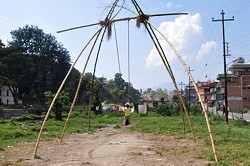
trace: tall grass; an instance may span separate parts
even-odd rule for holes
[[[229,124],[225,124],[224,117],[221,117],[213,115],[209,115],[210,123],[215,142],[215,147],[218,154],[219,162],[213,165],[250,165],[250,125],[241,120],[229,121]],[[151,111],[148,115],[141,115],[134,113],[131,118],[133,124],[137,124],[130,127],[131,130],[140,132],[149,133],[169,135],[173,136],[178,139],[180,138],[193,139],[187,120],[185,120],[186,130],[186,134],[183,134],[183,127],[181,115],[169,116],[163,116]],[[36,141],[41,125],[42,121],[33,117],[27,118],[28,117],[18,120],[0,120],[0,150],[4,150],[7,146],[26,141]],[[210,139],[205,120],[203,115],[198,114],[197,116],[192,115],[190,116],[192,124],[194,128],[197,139],[202,140],[206,143],[206,145],[199,157],[209,160],[214,161],[214,157],[212,151]],[[76,107],[70,119],[66,132],[66,134],[88,132],[88,114],[80,107]],[[122,123],[123,117],[123,113],[111,113],[103,112],[103,115],[91,115],[91,122],[90,131],[94,131],[99,128],[105,127],[110,124],[115,124],[118,129]],[[48,140],[54,138],[60,137],[66,118],[61,121],[56,121],[50,117],[45,126],[41,140]]]

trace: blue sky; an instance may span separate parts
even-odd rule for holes
[[[193,0],[137,0],[145,14],[188,12],[187,16],[174,16],[154,17],[149,20],[156,27],[171,41],[182,57],[187,65],[192,71],[191,73],[196,81],[216,80],[217,75],[223,73],[222,30],[222,22],[212,22],[212,16],[216,19],[221,19],[221,11],[224,10],[225,14],[225,18],[232,18],[233,15],[236,20],[225,22],[226,36],[226,40],[229,44],[229,53],[231,56],[227,57],[227,64],[240,57],[244,57],[246,62],[250,62],[250,24],[249,20],[250,12],[250,1],[244,0],[205,0],[201,1]],[[11,41],[10,31],[15,30],[26,25],[33,25],[56,37],[57,41],[62,43],[69,52],[73,63],[77,56],[90,38],[98,30],[99,26],[95,26],[61,33],[55,33],[59,30],[89,24],[96,23],[104,19],[113,0],[74,0],[70,1],[62,0],[45,0],[41,1],[29,0],[20,1],[16,0],[2,1],[0,7],[0,37],[4,42]],[[134,19],[129,22],[129,32],[130,38],[129,42],[130,68],[130,80],[135,88],[150,88],[166,82],[170,83],[171,80],[158,55],[155,50],[152,42],[144,27],[136,28]],[[99,77],[103,76],[109,79],[114,78],[115,73],[119,72],[116,49],[114,29],[110,41],[105,36],[102,47],[95,74]],[[128,28],[128,21],[115,23],[117,36],[120,61],[121,61],[121,72],[125,80],[128,81],[128,42],[127,38]],[[188,84],[188,76],[183,67],[177,58],[172,52],[168,45],[160,38],[163,47],[167,56],[176,79],[177,83],[183,82]],[[77,63],[76,68],[81,72],[84,66],[89,49],[87,49]],[[93,72],[94,62],[97,48],[96,48],[87,68],[87,72]],[[115,18],[135,16],[132,12],[124,9]],[[125,7],[133,11],[135,11],[130,0],[125,0]],[[124,1],[120,0],[119,5]]]

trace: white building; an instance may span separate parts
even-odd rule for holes
[[[9,105],[14,105],[14,99],[12,95],[12,94],[7,86],[0,86],[0,104]]]

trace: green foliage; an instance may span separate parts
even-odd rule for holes
[[[35,75],[31,75],[32,77],[25,78],[29,81],[28,87],[25,86],[25,84],[21,87],[27,89],[23,89],[23,93],[25,97],[29,99],[30,97],[38,99],[42,104],[44,101],[44,91],[50,91],[55,92],[59,87],[61,82],[65,76],[70,66],[70,57],[67,50],[63,47],[61,43],[57,42],[55,37],[50,34],[43,33],[43,30],[35,26],[26,25],[22,28],[15,30],[11,31],[13,41],[10,42],[10,46],[17,49],[18,51],[32,59],[35,65],[34,70]],[[17,64],[22,64],[20,63],[14,63]]]
[[[0,79],[2,83],[3,84],[9,86],[11,92],[14,98],[15,105],[16,104],[18,104],[18,92],[20,97],[21,96],[23,95],[21,95],[25,88],[27,89],[28,88],[32,86],[32,76],[34,76],[34,64],[32,59],[26,55],[23,54],[13,48],[0,48]]]
[[[6,45],[3,44],[1,38],[0,40],[0,48],[2,48]]]
[[[63,105],[65,105],[69,104],[69,94],[63,91],[57,96],[57,97],[54,103],[53,109],[54,107],[55,116],[57,120],[62,120],[62,109]],[[49,91],[48,91],[44,94],[46,98],[46,101],[47,99],[46,105],[50,105],[53,101],[53,100],[56,95],[57,94],[54,94]]]
[[[172,105],[168,104],[161,104],[159,105],[155,107],[154,107],[153,111],[162,115],[167,116],[177,115],[179,114],[177,110],[178,109],[175,109]]]
[[[192,106],[190,111],[189,114],[192,115],[201,115],[202,111],[202,109],[200,105],[194,105],[196,106]]]
[[[63,91],[60,93],[59,94],[55,102],[55,106],[56,104],[65,105],[69,103],[69,94],[64,91]],[[56,94],[54,94],[49,91],[46,91],[48,92],[44,92],[46,93],[44,94],[47,100],[46,105],[50,105],[52,102]]]

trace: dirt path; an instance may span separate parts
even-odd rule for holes
[[[26,143],[20,146],[14,147],[0,153],[0,164],[12,163],[18,163],[22,165],[42,166],[46,165],[55,166],[66,166],[70,165],[75,166],[85,165],[90,166],[145,166],[162,165],[170,166],[205,165],[210,162],[205,160],[199,159],[199,155],[204,147],[203,143],[197,143],[195,144],[193,140],[183,139],[176,139],[169,137],[159,135],[145,134],[130,131],[125,127],[114,129],[112,125],[104,129],[100,129],[96,132],[92,134],[75,134],[65,137],[62,144],[57,140],[41,142],[37,153],[40,159],[33,159],[34,143]]]

